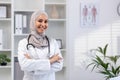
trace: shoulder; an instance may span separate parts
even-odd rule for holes
[[[50,43],[56,43],[56,39],[54,38],[49,38]]]
[[[54,47],[58,47],[58,44],[56,39],[54,38],[49,38],[51,48],[53,46]]]
[[[22,42],[27,43],[27,38],[24,38],[20,40],[19,43],[24,43]]]
[[[21,39],[18,44],[18,54],[22,52],[20,51],[26,52],[27,50],[26,45],[27,47],[27,38],[23,38],[25,39]]]
[[[25,39],[21,39],[18,44],[21,45],[25,45],[29,42],[27,42],[27,38],[23,38]]]

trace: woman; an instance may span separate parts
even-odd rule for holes
[[[48,38],[45,34],[46,29],[47,31],[48,25],[48,15],[43,11],[37,11],[33,13],[31,17],[30,26],[31,33],[29,34],[28,38],[27,38],[20,40],[18,47],[18,57],[19,63],[21,67],[21,68],[24,72],[24,76],[23,80],[55,80],[55,72],[62,70],[63,64],[63,59],[57,43],[55,39]]]

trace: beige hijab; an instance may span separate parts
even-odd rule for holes
[[[29,36],[31,35],[31,37],[29,39],[29,44],[31,44],[38,48],[48,47],[48,41],[47,41],[45,33],[37,33],[37,31],[35,27],[35,22],[38,17],[42,14],[44,14],[48,17],[47,13],[43,11],[39,11],[41,10],[37,11],[32,14],[30,24],[30,28],[31,32]]]

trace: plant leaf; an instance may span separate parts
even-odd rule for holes
[[[103,50],[103,52],[104,58],[106,56],[106,52],[107,50],[108,44],[106,44]]]
[[[103,51],[101,47],[97,47],[99,48],[95,50],[99,52],[102,53],[103,53]]]

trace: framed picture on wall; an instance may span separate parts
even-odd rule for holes
[[[81,26],[85,27],[83,26],[89,26],[87,27],[92,26],[97,26],[98,24],[98,19],[99,13],[98,4],[96,3],[81,3],[81,9],[80,7],[81,11],[80,9],[81,14],[80,12],[81,17],[80,15],[81,22]]]
[[[0,6],[0,18],[6,18],[7,16],[7,10],[6,6]]]
[[[58,44],[59,49],[62,49],[62,40],[60,39],[56,39],[56,40]]]

